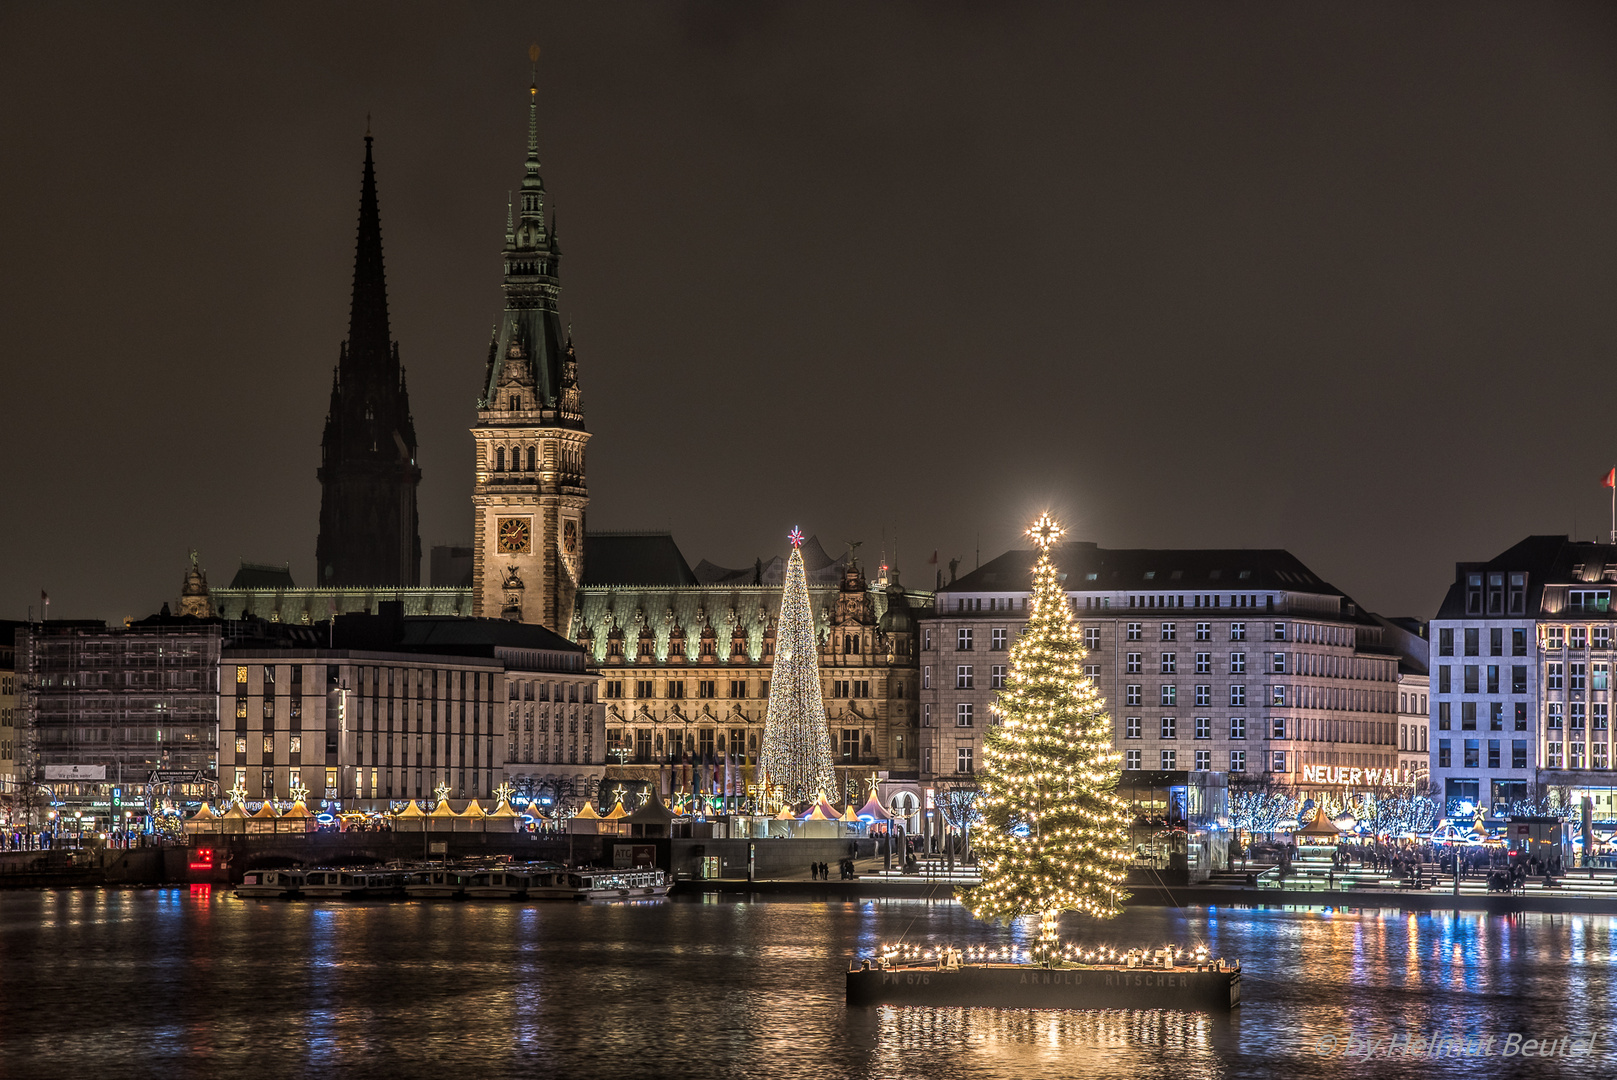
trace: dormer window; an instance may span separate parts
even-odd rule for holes
[[[1467,615],[1478,615],[1482,613],[1482,573],[1468,573],[1467,578],[1467,590],[1466,611]]]
[[[1509,614],[1525,614],[1525,597],[1526,577],[1525,573],[1515,572],[1509,574]]]

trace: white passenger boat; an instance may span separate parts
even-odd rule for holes
[[[537,874],[528,894],[535,899],[609,900],[653,899],[667,896],[670,886],[664,871],[652,867],[628,870],[586,869]]]
[[[405,880],[404,891],[407,897],[419,899],[460,899],[465,897],[465,873],[454,870],[436,869],[412,871]]]
[[[362,898],[368,895],[371,887],[370,875],[364,871],[329,869],[318,869],[305,872],[301,893],[305,898],[316,899]]]
[[[290,899],[300,895],[303,882],[303,873],[295,871],[278,870],[254,870],[244,873],[242,882],[235,890],[235,896],[242,898],[269,898]]]
[[[505,870],[481,870],[461,875],[464,879],[464,894],[467,899],[525,899],[529,898],[532,879],[531,874]]]

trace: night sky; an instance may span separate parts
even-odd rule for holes
[[[739,567],[783,551],[788,528],[897,551],[906,584],[931,586],[930,556],[994,557],[1046,506],[1103,547],[1287,547],[1320,575],[1384,614],[1432,615],[1459,559],[1486,559],[1530,532],[1604,534],[1610,505],[1600,477],[1617,459],[1608,410],[1617,318],[1617,10],[1606,4],[1412,4],[1393,4],[315,5],[6,5],[0,9],[0,356],[4,373],[0,616],[20,618],[47,588],[53,617],[141,617],[176,595],[193,545],[217,586],[242,559],[290,564],[298,584],[314,584],[320,434],[348,308],[366,114],[372,114],[393,333],[406,365],[420,446],[422,543],[470,542],[473,411],[499,297],[506,196],[522,176],[530,43],[538,41],[543,171],[564,250],[562,316],[574,326],[590,442],[591,528],[671,528],[687,556]]]

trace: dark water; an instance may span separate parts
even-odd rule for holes
[[[1603,916],[1405,914],[1389,911],[1134,909],[1087,940],[1127,946],[1199,941],[1245,962],[1244,1005],[1232,1015],[844,1007],[842,973],[851,952],[907,932],[910,940],[1003,942],[1003,933],[974,923],[953,903],[678,902],[638,905],[244,902],[217,891],[0,893],[0,1077],[439,1077],[466,1080],[511,1076],[604,1077],[1031,1078],[1036,1077],[1617,1076],[1611,979],[1617,924]],[[1349,1038],[1433,1035],[1495,1039],[1492,1056],[1357,1060],[1345,1054]],[[1534,1039],[1599,1036],[1593,1056],[1546,1059],[1501,1056],[1511,1032]]]

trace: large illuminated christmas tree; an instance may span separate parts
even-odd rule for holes
[[[822,697],[818,667],[818,641],[806,581],[806,572],[799,548],[804,537],[795,527],[790,535],[793,548],[785,574],[770,691],[760,762],[768,787],[783,791],[787,803],[799,803],[837,791],[827,719]]]
[[[994,708],[999,721],[985,736],[983,769],[979,770],[983,824],[978,827],[976,843],[983,881],[960,896],[977,918],[1009,920],[1034,913],[1042,917],[1042,940],[1053,944],[1057,915],[1072,910],[1105,919],[1119,914],[1127,893],[1122,887],[1128,854],[1128,815],[1116,792],[1121,757],[1112,749],[1112,723],[1092,680],[1082,673],[1085,650],[1049,550],[1064,532],[1047,514],[1027,531],[1038,547],[1027,623],[1012,648],[1006,684]]]

